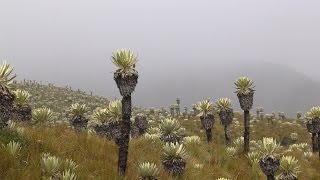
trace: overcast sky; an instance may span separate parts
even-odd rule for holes
[[[112,71],[116,70],[110,59],[111,53],[120,48],[131,48],[139,54],[140,60],[137,67],[141,77],[148,78],[154,72],[165,73],[167,67],[176,68],[178,73],[184,72],[179,67],[180,63],[187,64],[191,67],[198,66],[202,64],[216,66],[222,63],[226,64],[244,61],[261,61],[285,64],[316,79],[320,79],[320,10],[320,0],[300,0],[211,0],[133,0],[127,1],[113,0],[0,0],[0,59],[6,59],[12,63],[20,79],[26,78],[52,82],[62,85],[70,85],[88,90],[92,89],[101,94],[106,92],[107,96],[112,96],[117,92],[112,77]],[[100,81],[101,85],[93,87],[92,81]]]

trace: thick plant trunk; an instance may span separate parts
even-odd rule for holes
[[[224,127],[225,137],[225,141],[226,145],[229,145],[230,143],[230,126],[233,120],[234,115],[233,113],[233,109],[228,109],[226,110],[222,110],[218,113],[220,118],[220,125],[221,123]]]
[[[231,140],[230,135],[230,125],[225,125],[224,127],[225,135],[226,145],[229,145],[230,143],[230,138]]]
[[[24,105],[26,106],[14,106],[13,109],[12,115],[12,119],[17,121],[20,122],[31,122],[32,118],[32,108],[28,105]]]
[[[80,132],[87,127],[88,121],[88,119],[82,116],[74,116],[76,117],[72,117],[69,121],[70,123],[73,127],[75,131],[75,132],[79,133]]]
[[[142,136],[146,131],[147,130],[139,129],[139,136]]]
[[[247,153],[249,152],[249,148],[250,136],[250,115],[248,110],[245,110],[244,113],[244,152]]]
[[[275,179],[274,175],[268,175],[267,178],[267,180],[275,180]]]
[[[312,149],[314,153],[318,151],[317,150],[316,147],[318,142],[317,141],[317,134],[316,133],[312,133]]]
[[[135,125],[138,129],[138,135],[141,136],[145,133],[148,128],[149,125],[148,124],[147,117],[143,115],[139,114],[135,117],[134,127]]]
[[[207,137],[207,141],[208,143],[212,141],[212,130],[214,123],[214,115],[210,114],[209,114],[205,117],[201,116],[200,119],[204,129],[206,130]]]
[[[275,177],[274,177],[280,165],[280,158],[276,157],[272,155],[266,155],[266,156],[262,158],[259,162],[260,167],[263,173],[267,176],[267,180],[275,180]]]
[[[173,175],[175,177],[183,175],[183,174],[185,171],[186,164],[186,160],[181,158],[174,158],[171,160],[167,161],[163,161],[164,170],[169,173]]]
[[[320,132],[318,132],[318,146],[319,156],[319,160],[320,158]]]
[[[121,137],[119,140],[119,149],[118,168],[118,174],[124,176],[126,172],[127,164],[128,151],[129,147],[129,142],[131,126],[130,120],[131,114],[131,96],[124,96],[122,100],[122,117],[120,133],[121,133]]]
[[[2,129],[7,126],[7,123],[12,116],[14,109],[13,102],[14,104],[15,95],[13,94],[3,94],[1,91],[0,96],[0,129]]]
[[[207,139],[208,144],[209,143],[212,142],[212,129],[206,129]]]

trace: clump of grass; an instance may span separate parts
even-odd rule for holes
[[[26,143],[26,141],[25,137],[21,135],[17,132],[7,128],[6,128],[0,131],[0,142],[4,143],[2,144],[7,144],[11,141],[13,141],[21,143],[22,145]],[[23,127],[16,127],[17,130]],[[14,126],[16,126],[15,124]]]

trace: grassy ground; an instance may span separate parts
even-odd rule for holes
[[[79,166],[76,172],[78,179],[88,180],[92,179],[97,180],[119,179],[117,175],[117,147],[113,141],[109,141],[95,136],[90,136],[85,132],[77,134],[71,129],[64,125],[58,125],[54,127],[39,126],[34,127],[18,124],[16,128],[12,129],[8,129],[0,131],[0,142],[5,144],[12,140],[19,141],[22,145],[22,149],[19,156],[15,158],[11,156],[2,148],[0,148],[0,179],[15,179],[32,180],[41,179],[40,155],[44,152],[48,152],[63,159],[72,158]],[[222,126],[216,121],[213,133],[213,143],[208,145],[205,141],[205,132],[201,131],[200,121],[195,118],[188,120],[180,120],[182,126],[186,128],[188,135],[197,135],[201,137],[202,141],[200,145],[190,146],[186,147],[188,154],[186,172],[180,179],[201,179],[205,180],[210,179],[215,179],[222,177],[238,180],[265,179],[265,177],[258,166],[251,166],[247,158],[241,154],[235,157],[230,157],[226,155],[224,140],[224,134]],[[160,157],[162,153],[162,146],[160,142],[156,142],[152,143],[142,138],[132,139],[130,143],[128,167],[128,171],[126,179],[138,179],[137,172],[137,163],[144,161],[155,162],[160,170],[159,179],[174,179],[163,171]],[[251,129],[251,138],[255,140],[260,140],[264,137],[273,137],[280,141],[284,136],[288,136],[293,132],[298,133],[298,143],[306,142],[310,145],[311,138],[305,127],[302,126],[297,123],[285,123],[276,122],[272,125],[267,125],[265,121],[260,121],[253,125]],[[320,180],[320,162],[316,154],[309,160],[304,159],[302,151],[294,151],[290,154],[295,156],[299,161],[301,172],[298,179],[307,180]],[[232,130],[231,134],[233,140],[242,135],[243,129],[240,116],[237,117],[241,121],[239,126],[232,125]],[[199,169],[194,167],[195,164],[202,164],[203,168]],[[25,130],[22,132],[21,127]],[[285,120],[289,122],[293,120]]]

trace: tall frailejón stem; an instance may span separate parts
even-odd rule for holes
[[[120,133],[121,131],[122,137],[120,138],[119,147],[119,153],[118,168],[118,174],[124,176],[126,172],[127,162],[128,153],[129,147],[129,142],[131,126],[130,118],[131,116],[131,95],[129,96],[124,96],[122,99],[122,119]]]
[[[248,110],[245,110],[244,113],[244,152],[247,153],[249,152],[249,146],[250,138],[249,140],[250,134],[250,114]]]

